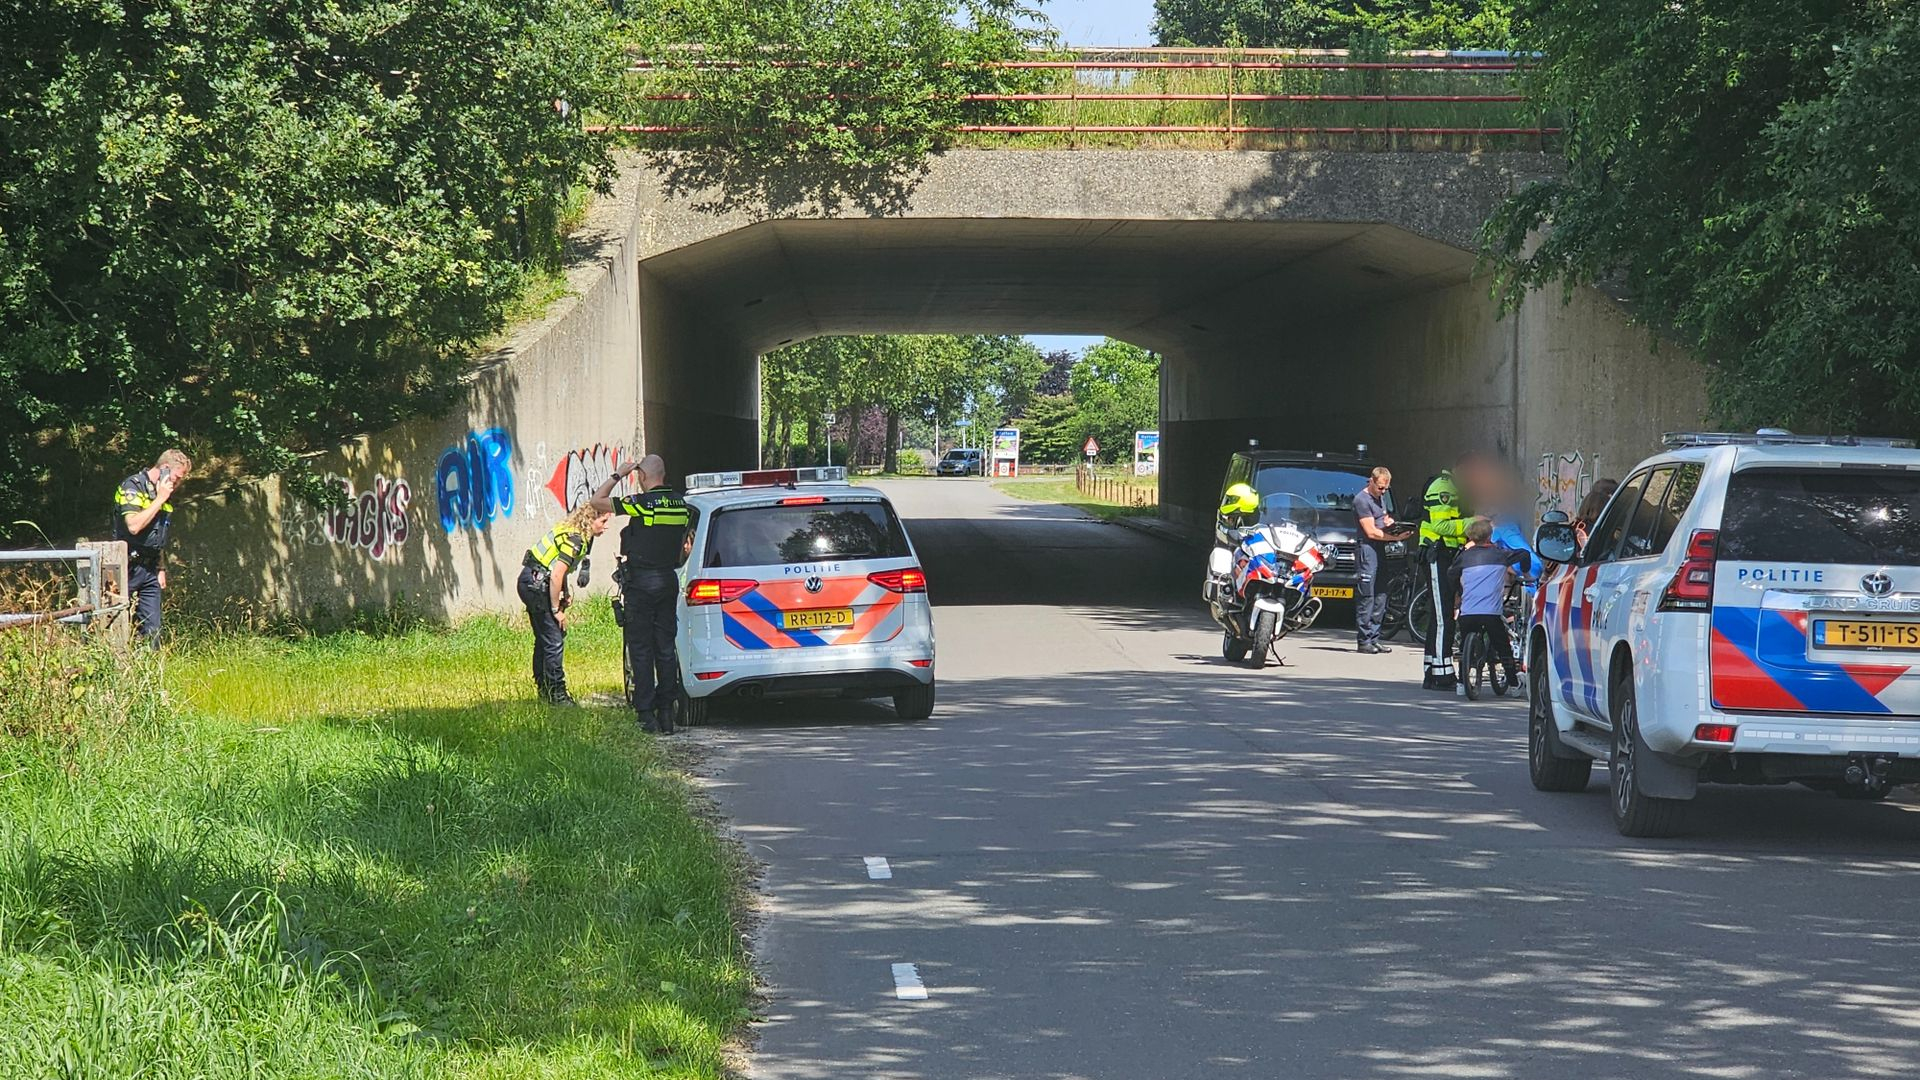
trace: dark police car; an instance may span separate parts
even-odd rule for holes
[[[1353,498],[1368,482],[1371,470],[1378,463],[1358,454],[1318,451],[1264,450],[1254,446],[1232,454],[1221,487],[1223,501],[1225,489],[1241,482],[1250,485],[1264,502],[1269,496],[1284,493],[1298,496],[1306,505],[1288,516],[1315,538],[1329,556],[1326,566],[1313,578],[1311,592],[1324,600],[1352,601],[1355,597],[1358,530],[1352,507]],[[1406,542],[1394,541],[1386,546],[1385,556],[1388,567],[1395,567],[1407,554]],[[1224,521],[1215,518],[1215,545],[1232,549],[1235,545]],[[1384,499],[1388,512],[1397,515],[1391,490]]]

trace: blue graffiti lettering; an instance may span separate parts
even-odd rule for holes
[[[440,523],[449,534],[463,525],[483,529],[496,517],[511,517],[514,507],[514,477],[511,465],[512,439],[505,429],[496,427],[477,433],[470,432],[464,440],[445,450],[440,457],[436,473],[436,489]]]

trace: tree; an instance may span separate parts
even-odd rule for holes
[[[1072,397],[1080,416],[1081,432],[1099,440],[1103,460],[1113,461],[1131,453],[1134,432],[1158,428],[1160,356],[1125,342],[1108,339],[1088,349],[1072,371],[1070,379]]]
[[[652,67],[650,94],[679,98],[677,120],[696,134],[692,140],[656,154],[659,162],[689,187],[718,184],[736,199],[789,202],[810,194],[867,195],[858,178],[871,174],[885,181],[918,164],[979,108],[964,99],[969,93],[1008,93],[1034,83],[1036,73],[988,67],[984,62],[1018,56],[1044,39],[1044,23],[1018,0],[702,0],[650,8],[635,30]],[[785,190],[792,173],[808,175],[820,192]],[[884,197],[896,186],[883,182],[872,186]]]
[[[296,489],[318,498],[326,490],[300,455],[445,405],[457,390],[469,347],[498,328],[530,265],[559,258],[555,223],[572,184],[605,184],[613,169],[602,139],[585,134],[579,119],[618,93],[624,64],[598,0],[407,0],[349,6],[314,0],[166,0],[135,6],[100,0],[8,7],[0,56],[0,462],[0,520],[44,510],[89,462],[150,462],[155,449],[178,442],[260,473],[287,472]]]
[[[1509,0],[1206,0],[1156,0],[1153,28],[1159,45],[1325,48],[1345,47],[1356,36],[1381,41],[1393,48],[1428,48],[1439,49],[1506,48],[1509,38]]]
[[[1080,413],[1071,395],[1063,393],[1052,395],[1038,395],[1031,400],[1025,416],[1016,423],[1021,431],[1021,454],[1027,461],[1038,464],[1068,464],[1078,460],[1085,436]]]
[[[1533,92],[1567,117],[1566,175],[1519,192],[1488,224],[1484,236],[1503,301],[1511,307],[1532,287],[1606,282],[1624,288],[1641,320],[1687,347],[1707,366],[1714,407],[1722,422],[1920,433],[1920,142],[1911,137],[1910,103],[1920,94],[1920,8],[1910,3],[1615,0],[1568,5],[1557,0],[1525,0],[1517,9],[1521,44],[1544,54]]]

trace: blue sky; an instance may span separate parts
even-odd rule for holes
[[[1074,46],[1109,45],[1143,46],[1152,43],[1150,28],[1153,12],[1153,0],[1047,0],[1040,7],[1060,33],[1063,43]]]
[[[1153,13],[1153,0],[1047,0],[1041,8],[1060,33],[1062,41],[1069,45],[1147,45],[1153,43],[1150,30]],[[1029,335],[1029,339],[1044,351],[1079,350],[1102,339],[1096,336],[1058,335]]]

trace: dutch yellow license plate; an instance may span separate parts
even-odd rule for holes
[[[1339,586],[1311,586],[1310,591],[1312,596],[1323,598],[1340,599],[1352,599],[1356,593],[1353,587]]]
[[[788,611],[782,613],[782,627],[787,630],[802,629],[820,629],[850,627],[854,624],[854,612],[849,608]]]
[[[1834,648],[1914,650],[1920,652],[1920,622],[1817,620],[1814,625],[1814,643],[1817,647]]]

